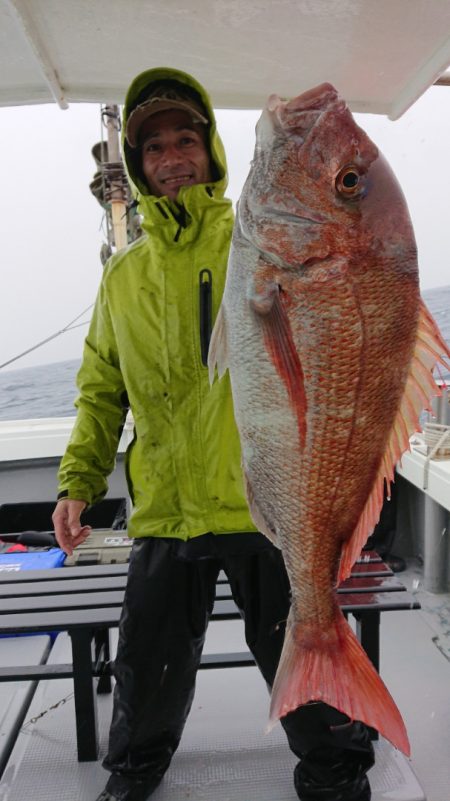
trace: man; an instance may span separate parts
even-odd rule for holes
[[[78,378],[78,417],[59,471],[60,493],[53,520],[59,545],[69,554],[90,532],[80,524],[80,512],[105,494],[128,404],[134,414],[135,438],[127,453],[126,469],[133,510],[128,529],[133,545],[114,670],[116,685],[108,754],[103,764],[112,773],[98,801],[145,801],[158,786],[179,743],[193,697],[196,676],[219,571],[225,569],[237,604],[246,620],[246,640],[269,687],[273,683],[284,636],[283,625],[289,609],[289,584],[280,552],[257,531],[249,515],[242,487],[239,446],[227,376],[210,389],[206,362],[210,331],[222,297],[233,219],[231,203],[223,197],[226,185],[225,157],[207,93],[192,77],[174,69],[153,69],[138,76],[129,88],[124,111],[124,155],[143,218],[143,237],[109,260],[102,280]],[[373,751],[365,728],[323,704],[310,704],[282,719],[292,750],[302,759],[295,771],[295,785],[301,801],[319,798],[334,801],[370,801],[366,772],[373,763]]]

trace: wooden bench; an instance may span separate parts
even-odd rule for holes
[[[54,678],[73,678],[78,756],[79,761],[97,760],[98,748],[97,711],[94,678],[98,678],[97,693],[111,692],[110,629],[118,626],[129,565],[115,564],[47,570],[31,570],[0,574],[0,634],[67,631],[71,639],[73,663],[6,667],[0,668],[0,681],[35,680]],[[421,606],[376,554],[368,553],[354,566],[351,577],[336,590],[340,606],[346,617],[351,613],[356,619],[357,634],[374,665],[379,671],[379,632],[381,611],[415,609]],[[212,621],[239,619],[239,614],[225,576],[221,574],[218,580]],[[250,652],[202,655],[201,669],[255,665]]]

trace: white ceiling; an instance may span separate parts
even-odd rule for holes
[[[139,72],[153,66],[173,66],[191,73],[210,90],[215,108],[260,108],[273,91],[287,98],[326,80],[334,84],[353,110],[385,114],[395,120],[432,84],[450,63],[450,0],[184,0],[0,0],[0,105],[9,105],[57,102],[64,108],[69,102],[122,102],[129,82]]]

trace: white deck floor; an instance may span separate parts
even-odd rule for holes
[[[296,759],[287,748],[281,727],[277,726],[269,736],[264,734],[268,708],[268,698],[264,683],[255,667],[200,672],[193,707],[180,748],[163,783],[152,797],[152,801],[286,801],[297,801],[291,774]],[[374,801],[450,801],[450,595],[434,596],[419,589],[418,594],[423,607],[421,611],[385,613],[382,617],[381,673],[404,715],[412,746],[411,763],[383,741],[376,744],[378,762],[370,775]],[[25,721],[46,710],[50,710],[35,722],[22,728],[0,784],[0,801],[93,801],[104,785],[107,775],[100,762],[79,764],[76,759],[73,703],[70,680],[40,682]],[[243,643],[243,627],[239,622],[211,624],[206,651],[239,650]],[[101,740],[101,757],[105,753],[112,700],[104,696],[99,698],[99,724]],[[67,661],[69,646],[65,636],[59,635],[52,657],[55,661]],[[414,567],[400,577],[411,585],[419,577]],[[420,785],[409,770],[409,764],[418,776]],[[67,703],[55,705],[68,696]]]
[[[416,592],[422,607],[420,611],[387,613],[382,616],[381,633],[381,675],[399,706],[406,722],[412,749],[411,763],[424,789],[428,801],[449,801],[450,797],[450,594],[433,594],[422,589],[420,568],[411,563],[406,573],[399,574],[399,578],[412,590]]]

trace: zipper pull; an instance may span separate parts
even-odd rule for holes
[[[200,336],[201,355],[202,363],[205,367],[207,366],[208,354],[210,340],[212,329],[212,272],[208,269],[202,269],[199,275],[199,304]]]

